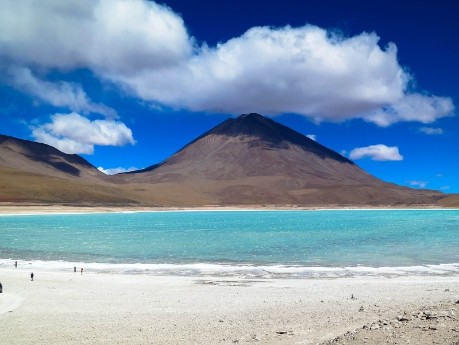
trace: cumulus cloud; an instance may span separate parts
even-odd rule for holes
[[[32,135],[36,140],[53,146],[66,153],[87,154],[92,154],[94,151],[94,145],[115,146],[121,146],[135,143],[131,130],[122,122],[110,120],[96,120],[92,121],[76,113],[69,114],[55,114],[51,116],[51,122],[33,128]]]
[[[313,134],[309,134],[305,136],[312,140],[317,141],[317,135]]]
[[[135,73],[145,68],[149,69],[166,66],[190,54],[191,44],[182,19],[168,8],[151,1],[131,0],[87,0],[69,1],[51,0],[47,1],[23,0],[3,0],[0,15],[0,55],[22,63],[48,68],[72,69],[77,68],[89,68],[100,73]]]
[[[102,172],[107,175],[112,175],[116,174],[129,172],[139,170],[139,169],[135,167],[125,168],[121,167],[104,169],[103,167],[98,167],[98,170]]]
[[[359,159],[366,158],[370,158],[376,161],[398,161],[403,160],[403,156],[399,153],[399,149],[395,146],[389,147],[382,144],[374,145],[364,147],[356,148],[352,150],[349,154],[349,158],[354,160]]]
[[[419,129],[421,132],[426,134],[429,135],[440,135],[444,133],[443,129],[439,128],[427,127],[423,127]]]
[[[386,103],[394,103],[402,98],[410,76],[406,74],[397,62],[395,45],[391,44],[384,51],[379,47],[377,34],[366,33],[350,38],[333,35],[318,27],[309,25],[299,28],[284,27],[276,29],[265,27],[252,28],[240,37],[232,39],[214,48],[204,47],[186,61],[173,67],[159,70],[146,70],[136,75],[117,75],[115,79],[127,85],[141,97],[176,107],[184,107],[194,110],[218,111],[240,113],[250,108],[262,113],[273,114],[291,112],[310,116],[319,121],[324,120],[339,121],[354,117],[361,117]]]
[[[409,184],[414,187],[420,188],[424,188],[426,187],[428,183],[427,181],[411,180],[410,182],[409,180]]]
[[[93,113],[97,113],[112,117],[116,117],[116,111],[102,104],[96,104],[91,101],[83,89],[79,86],[75,84],[61,81],[57,82],[52,82],[41,80],[34,75],[29,68],[13,68],[9,71],[10,81],[13,86],[45,102],[57,107],[66,107],[75,112]]]
[[[375,112],[367,117],[368,120],[384,127],[400,121],[415,121],[427,124],[435,122],[437,119],[452,115],[454,108],[453,101],[449,98],[433,96],[426,96],[418,94],[406,94],[399,100],[386,106],[382,109]]]
[[[91,69],[99,78],[116,83],[123,90],[153,104],[198,111],[234,113],[238,114],[253,111],[272,115],[289,112],[304,115],[316,121],[342,121],[359,117],[383,127],[401,121],[414,121],[429,123],[453,113],[454,107],[451,98],[408,92],[411,76],[397,61],[397,48],[393,43],[381,48],[376,33],[362,33],[352,37],[336,34],[312,25],[294,28],[253,27],[243,34],[213,47],[198,44],[187,32],[184,22],[172,9],[146,0],[97,0],[63,1],[4,0],[0,14],[0,58],[30,66],[64,71],[82,68]]]

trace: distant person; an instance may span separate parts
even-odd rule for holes
[[[74,268],[74,272],[76,273],[76,265]]]
[[[15,261],[15,268],[17,268],[17,261]]]
[[[30,275],[31,279],[32,282],[34,279],[34,274],[33,271]]]
[[[81,276],[83,273],[83,268],[81,268]]]
[[[2,283],[0,281],[0,293],[4,292],[3,291]]]

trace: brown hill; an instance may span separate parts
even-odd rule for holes
[[[157,203],[193,206],[202,204],[229,205],[297,205],[310,206],[415,205],[434,204],[445,195],[438,192],[406,188],[384,182],[368,174],[348,159],[293,130],[258,114],[246,114],[234,119],[229,119],[196,139],[165,161],[145,169],[117,177],[127,183],[154,186],[158,192],[155,197]]]
[[[443,207],[455,208],[459,208],[459,195],[457,194],[453,194],[455,195],[449,195],[439,201],[439,205]]]
[[[51,146],[0,135],[0,202],[87,205],[133,205],[183,207],[214,205],[229,206],[260,206],[264,205],[287,206],[291,205],[340,207],[345,206],[388,206],[457,205],[457,198],[433,191],[411,189],[384,182],[368,174],[348,159],[295,131],[257,114],[248,114],[224,122],[194,140],[164,162],[136,172],[107,177],[80,156],[64,154]]]
[[[66,154],[49,145],[26,140],[18,139],[10,136],[0,135],[0,166],[8,168],[50,176],[69,178],[70,176],[92,180],[101,178],[104,175],[91,164],[80,156],[73,154]]]
[[[0,135],[0,202],[34,202],[57,203],[85,204],[100,203],[126,203],[131,201],[127,198],[119,195],[113,185],[105,183],[105,175],[80,156],[66,154],[49,145],[34,142],[15,138],[8,136]]]

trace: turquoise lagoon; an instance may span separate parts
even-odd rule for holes
[[[40,215],[18,215],[0,216],[0,267],[10,267],[16,259],[22,267],[62,270],[73,270],[74,266],[84,266],[86,271],[131,274],[211,275],[279,278],[288,277],[332,277],[364,275],[459,275],[459,210],[320,210],[316,211],[197,211]]]

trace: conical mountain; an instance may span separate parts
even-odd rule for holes
[[[432,203],[441,197],[442,193],[415,190],[386,183],[365,172],[348,159],[293,130],[261,115],[252,113],[242,115],[234,119],[229,119],[194,140],[164,162],[139,171],[123,175],[125,182],[151,184],[156,186],[158,193],[167,204],[171,203],[192,205],[199,204],[234,205],[274,204],[279,205],[348,205],[405,205]]]

